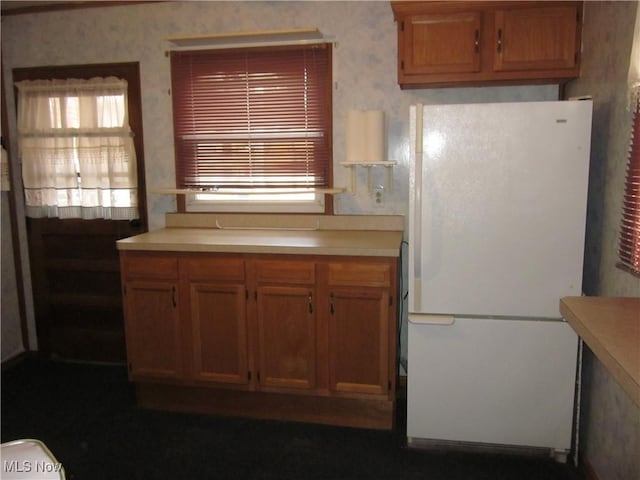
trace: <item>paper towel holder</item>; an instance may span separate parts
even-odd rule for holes
[[[367,168],[367,183],[368,193],[372,193],[372,187],[371,168],[378,166],[382,166],[386,168],[386,175],[387,191],[391,193],[393,190],[393,178],[392,167],[398,163],[392,160],[384,160],[386,161],[358,162],[340,162],[341,165],[349,169],[350,173],[350,186],[348,191],[352,193],[356,193],[356,172],[355,174],[356,167],[362,167]]]

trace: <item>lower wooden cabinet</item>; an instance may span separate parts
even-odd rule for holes
[[[238,285],[219,283],[190,283],[190,299],[191,342],[189,346],[191,361],[191,374],[194,381],[201,382],[225,383],[247,385],[249,381],[247,336],[247,323],[245,301],[245,289],[243,285]]]
[[[125,334],[127,342],[130,374],[132,379],[154,378],[161,379],[182,379],[182,352],[180,342],[181,331],[176,299],[176,284],[168,281],[153,281],[135,280],[127,283],[125,291],[126,303],[125,309],[126,325]]]
[[[257,380],[260,388],[270,388],[309,389],[315,387],[316,335],[316,324],[313,309],[313,291],[311,287],[285,286],[259,286],[257,291],[258,360],[257,365]]]
[[[125,326],[125,332],[130,379],[180,380],[184,375],[183,368],[182,331],[178,306],[178,277],[177,258],[160,255],[135,255],[122,264],[122,276],[128,280],[123,283]]]
[[[188,338],[183,347],[186,354],[186,361],[190,367],[184,380],[202,384],[217,384],[248,385],[250,380],[248,361],[248,321],[247,317],[245,263],[243,259],[228,257],[193,256],[179,258],[181,289],[186,294],[181,296],[184,304],[182,310],[182,328]]]
[[[390,263],[333,261],[328,264],[329,276],[328,280],[330,301],[329,324],[329,345],[330,387],[334,392],[367,394],[384,396],[388,395],[394,384],[391,377],[395,378],[390,352],[391,345],[395,340],[395,322],[388,319],[394,318],[393,301],[393,286],[395,271]]]
[[[397,258],[179,253],[121,251],[128,360],[131,380],[136,384],[139,404],[146,407],[297,420],[374,428],[393,428],[395,413],[395,399],[397,323]]]
[[[387,395],[391,387],[389,364],[389,326],[387,320],[389,316],[389,292],[381,289],[350,289],[341,287],[331,290],[330,299],[329,342],[330,387],[332,391],[381,395]]]

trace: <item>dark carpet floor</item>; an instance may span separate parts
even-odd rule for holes
[[[36,438],[44,441],[64,467],[68,479],[82,480],[187,479],[247,479],[256,480],[317,479],[516,480],[578,480],[582,477],[573,467],[558,464],[550,459],[532,458],[509,455],[428,452],[406,448],[402,418],[396,431],[389,432],[272,421],[253,420],[149,411],[137,408],[123,367],[76,364],[27,359],[2,372],[1,442],[22,438]]]

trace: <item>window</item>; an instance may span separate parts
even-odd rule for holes
[[[266,211],[277,211],[280,204],[290,211],[292,202],[303,210],[324,208],[315,189],[331,187],[332,178],[331,89],[331,49],[329,43],[302,46],[171,52],[171,60],[177,187],[202,191],[193,197],[192,205],[214,201],[217,209],[242,209],[241,204],[249,204],[252,211],[261,206]]]
[[[621,266],[640,277],[640,92],[635,92],[634,111],[630,144],[626,175],[626,180],[620,232],[619,255]]]
[[[27,216],[32,217],[131,219],[138,218],[136,157],[127,112],[127,82],[113,77],[87,80],[29,80],[18,82],[18,131]]]

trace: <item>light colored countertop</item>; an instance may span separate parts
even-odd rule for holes
[[[187,252],[222,252],[245,253],[296,254],[399,257],[402,238],[402,232],[382,231],[326,230],[305,231],[259,229],[251,230],[189,228],[166,228],[117,241],[118,250],[176,251]]]
[[[287,216],[215,215],[167,214],[167,227],[117,241],[118,250],[157,251],[251,253],[324,255],[399,257],[403,235],[403,218],[399,216]]]
[[[563,316],[604,365],[637,405],[640,406],[640,298],[622,297],[565,297],[560,300],[560,310]]]

